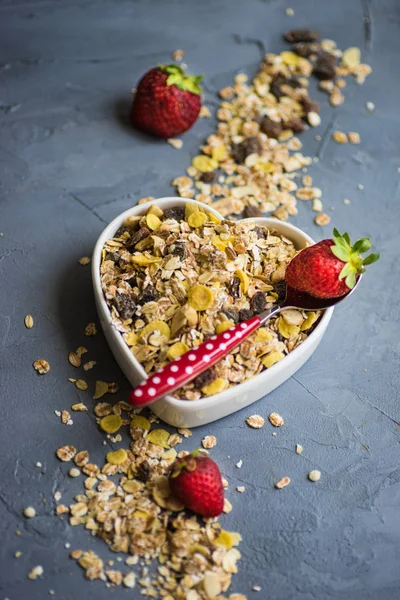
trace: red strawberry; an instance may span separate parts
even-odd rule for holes
[[[199,85],[203,76],[188,76],[178,65],[160,65],[146,73],[139,82],[132,106],[131,117],[132,124],[139,129],[162,138],[170,138],[178,135],[188,130],[196,121],[201,108],[201,89]]]
[[[196,449],[192,454],[176,460],[172,467],[170,478],[169,477],[170,488],[174,496],[178,499],[189,509],[205,517],[215,517],[221,514],[223,510],[224,500],[224,492],[220,470],[215,462],[204,453]]]
[[[297,290],[319,298],[333,298],[342,296],[354,287],[358,275],[365,271],[365,267],[379,259],[379,254],[371,254],[363,259],[360,255],[370,249],[371,243],[370,238],[362,238],[352,245],[348,233],[342,235],[334,228],[333,239],[326,239],[301,251],[289,264],[286,271],[285,280],[288,285]]]

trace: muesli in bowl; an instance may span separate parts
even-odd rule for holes
[[[174,204],[160,207],[160,202],[138,207],[138,214],[128,214],[111,239],[106,240],[101,251],[100,279],[102,291],[108,307],[114,328],[118,330],[133,357],[141,364],[147,374],[151,374],[171,361],[212,336],[271,307],[282,298],[286,266],[298,251],[293,241],[276,229],[274,221],[263,219],[236,221],[224,219],[205,206],[195,202],[179,200]],[[304,343],[319,321],[322,313],[287,310],[252,335],[214,366],[176,392],[178,399],[194,401],[223,392],[271,368]],[[277,229],[283,226],[276,221]]]

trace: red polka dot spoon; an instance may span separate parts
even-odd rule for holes
[[[148,405],[173,392],[192,380],[216,363],[231,351],[258,328],[263,325],[273,316],[286,309],[313,310],[322,310],[335,305],[351,295],[358,285],[361,279],[361,274],[354,287],[345,295],[330,299],[320,299],[298,291],[286,285],[286,296],[283,302],[244,322],[235,325],[226,331],[211,337],[203,343],[187,352],[159,370],[133,390],[130,395],[130,403],[137,406]]]

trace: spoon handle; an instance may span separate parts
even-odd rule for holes
[[[137,406],[143,406],[155,402],[165,395],[170,394],[195,378],[216,363],[239,344],[260,326],[261,320],[259,316],[254,316],[247,321],[235,325],[224,332],[213,336],[198,346],[190,350],[158,371],[133,390],[130,395],[130,403]]]

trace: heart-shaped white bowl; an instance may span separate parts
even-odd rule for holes
[[[317,326],[305,341],[282,360],[253,378],[215,395],[193,401],[187,401],[168,396],[152,404],[152,409],[162,420],[171,425],[179,427],[194,427],[206,424],[228,415],[255,402],[279,386],[297,371],[315,351],[325,332],[333,312],[333,307],[325,310]],[[110,312],[101,289],[100,275],[101,255],[105,242],[112,237],[128,216],[144,214],[151,203],[133,207],[118,216],[107,226],[98,239],[94,249],[92,263],[92,275],[96,305],[103,331],[116,360],[133,388],[148,377],[140,363],[135,358],[119,332],[113,325]],[[315,242],[306,234],[292,225],[268,218],[251,219],[275,230],[289,239],[300,249]],[[191,200],[175,197],[168,197],[152,201],[151,204],[156,204],[164,209],[189,203],[195,204],[204,208],[204,204]],[[210,206],[206,209],[220,219],[224,218]]]

